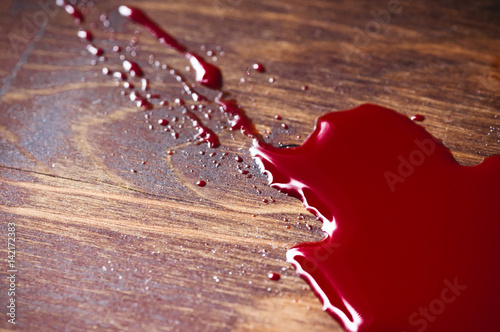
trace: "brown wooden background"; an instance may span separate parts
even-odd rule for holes
[[[220,127],[224,118],[217,114],[205,123],[220,134],[222,145],[211,158],[212,149],[186,141],[196,132],[187,120],[176,139],[161,130],[148,128],[159,118],[181,114],[158,107],[148,112],[137,110],[101,72],[102,67],[120,68],[115,54],[102,63],[86,52],[71,18],[60,9],[44,23],[40,5],[49,2],[3,0],[0,4],[0,242],[1,253],[0,328],[12,329],[6,318],[7,222],[17,223],[17,329],[36,331],[132,330],[137,331],[172,330],[341,331],[335,321],[322,311],[319,301],[285,261],[286,249],[301,242],[321,239],[320,224],[303,210],[299,201],[285,196],[266,186],[266,181],[248,155],[249,139]],[[149,1],[124,1],[138,5],[193,51],[214,50],[225,81],[224,89],[237,99],[271,143],[300,143],[312,129],[315,119],[326,112],[351,108],[363,102],[379,103],[408,115],[423,113],[427,130],[444,141],[461,163],[470,165],[500,151],[500,8],[497,1],[399,1],[401,13],[390,15],[390,23],[377,25],[372,13],[387,9],[389,1],[263,0]],[[171,99],[180,95],[180,87],[169,77],[146,64],[149,53],[178,69],[192,81],[184,60],[140,30],[138,59],[151,79],[152,89]],[[117,1],[97,1],[86,22],[97,22],[95,43],[109,50],[113,44],[127,45],[135,29],[116,14]],[[109,12],[110,25],[118,32],[114,43],[99,21],[99,12]],[[265,64],[267,73],[245,75],[246,69],[256,61]],[[367,40],[355,36],[366,26],[373,29]],[[267,272],[280,272],[283,278],[277,282],[267,279]],[[201,178],[209,183],[202,189],[194,184]],[[246,164],[252,177],[238,173]],[[244,163],[235,162],[236,155],[243,157]],[[289,130],[282,129],[281,122],[287,123]],[[279,113],[284,121],[273,119]]]

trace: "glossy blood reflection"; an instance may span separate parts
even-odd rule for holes
[[[338,320],[347,331],[497,331],[496,316],[500,309],[500,269],[498,265],[500,258],[500,207],[500,156],[489,157],[476,167],[460,166],[448,150],[420,126],[404,116],[380,106],[362,105],[352,110],[327,114],[319,119],[315,130],[301,147],[286,149],[276,148],[257,142],[252,152],[269,175],[272,186],[302,199],[306,208],[322,219],[326,238],[320,242],[300,244],[289,251],[287,257],[296,267],[300,275],[307,280],[323,302],[324,308]]]

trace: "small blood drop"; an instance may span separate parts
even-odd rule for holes
[[[280,280],[281,276],[279,273],[275,273],[273,272],[268,274],[268,278],[271,280],[276,281]]]

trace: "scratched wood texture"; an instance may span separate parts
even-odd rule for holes
[[[178,120],[183,126],[177,139],[155,127],[158,118],[180,116],[179,110],[159,107],[147,112],[138,110],[101,71],[104,66],[119,69],[118,57],[108,50],[116,44],[126,47],[135,30],[140,41],[136,59],[145,68],[153,90],[172,100],[181,93],[178,84],[146,63],[150,54],[181,71],[192,83],[193,74],[185,70],[185,60],[115,13],[119,1],[97,1],[89,11],[87,25],[94,21],[96,42],[108,52],[104,63],[86,52],[72,18],[60,9],[43,15],[48,0],[0,1],[0,265],[0,328],[32,331],[132,330],[137,331],[247,331],[341,331],[335,321],[322,311],[320,302],[284,260],[287,248],[304,241],[316,241],[322,238],[319,221],[305,212],[298,201],[270,189],[249,156],[250,139],[228,130],[225,118],[218,113],[205,123],[219,134],[223,146],[215,150],[188,140],[196,133],[190,122]],[[318,116],[334,110],[348,109],[365,102],[382,104],[410,116],[418,113],[427,117],[423,125],[449,147],[461,163],[471,165],[500,152],[500,18],[498,1],[409,1],[243,0],[157,1],[124,1],[139,6],[191,49],[203,53],[213,49],[224,76],[224,90],[236,98],[271,143],[300,144],[311,131]],[[16,222],[16,326],[7,323],[7,222]],[[99,20],[100,12],[108,13],[115,40]],[[267,73],[244,73],[255,61],[265,65]],[[268,280],[268,272],[281,272],[280,281]],[[207,181],[206,188],[194,185],[201,178]],[[250,171],[241,175],[238,168]]]

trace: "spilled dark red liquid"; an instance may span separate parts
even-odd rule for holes
[[[56,0],[56,5],[61,7],[70,15],[74,18],[76,23],[80,24],[83,20],[83,16],[81,12],[74,6],[65,2],[64,0]]]
[[[99,56],[103,54],[105,52],[100,48],[98,48],[92,45],[93,44],[88,44],[86,48],[88,52],[94,55]]]
[[[235,100],[224,100],[220,98],[217,98],[216,101],[220,106],[222,111],[232,116],[233,120],[230,121],[232,130],[239,130],[247,136],[255,139],[259,139],[260,135],[253,124],[250,118],[247,117],[244,111],[240,108]]]
[[[193,126],[197,127],[198,133],[195,138],[198,138],[205,142],[207,142],[209,147],[216,148],[220,146],[220,142],[218,136],[209,128],[204,125],[201,121],[196,114],[187,109],[184,109],[183,114],[190,118],[192,120]]]
[[[269,273],[268,276],[269,279],[275,281],[277,281],[281,279],[281,275],[278,273],[276,273],[272,272],[274,273]]]
[[[136,102],[137,107],[143,108],[146,109],[152,109],[153,107],[153,105],[144,97],[138,93],[134,91],[132,91],[129,96],[131,101]]]
[[[410,118],[414,121],[421,122],[425,120],[425,116],[424,116],[420,114],[417,114],[413,116]]]
[[[324,303],[324,308],[342,324],[347,331],[389,332],[394,331],[497,331],[494,318],[499,310],[500,287],[496,284],[499,274],[500,245],[496,239],[500,231],[499,214],[500,157],[491,157],[476,167],[465,167],[458,165],[448,150],[422,128],[403,116],[376,105],[364,105],[350,111],[334,113],[323,116],[309,139],[301,147],[286,149],[274,148],[263,143],[252,122],[234,100],[218,98],[214,101],[229,115],[232,129],[240,130],[256,142],[253,153],[270,175],[272,186],[303,199],[305,207],[323,220],[326,238],[318,243],[301,244],[288,252],[288,260],[295,264],[300,275],[307,280]],[[217,90],[222,84],[222,76],[219,69],[195,54],[190,52],[137,8],[121,6],[119,10],[122,15],[143,26],[162,43],[184,54],[196,72],[196,81]],[[193,113],[187,109],[184,113],[192,120],[200,138],[214,147],[219,145],[218,136]],[[133,90],[129,97],[139,107],[150,110],[154,105]],[[173,74],[195,101],[208,100],[194,91],[175,70]],[[137,64],[125,60],[124,67],[132,76],[140,76],[144,73]],[[58,0],[59,4],[80,23],[84,18],[77,9]],[[90,45],[86,48],[94,55],[103,55],[103,50]],[[124,73],[116,72],[112,76],[122,80],[128,79]],[[252,66],[258,72],[266,71],[261,64]],[[197,186],[206,186],[206,181],[199,180]],[[270,279],[277,280],[279,274],[271,274]],[[169,125],[160,119],[159,125]]]
[[[122,64],[125,71],[130,73],[132,77],[139,76],[143,76],[143,72],[141,68],[137,63],[132,61],[124,60]]]
[[[169,122],[167,121],[169,120],[163,119],[159,119],[158,122],[159,125],[163,126],[167,126]]]
[[[222,87],[222,75],[219,68],[207,62],[200,56],[192,52],[188,52],[186,47],[180,43],[173,37],[166,32],[143,12],[139,8],[124,6],[120,6],[119,11],[122,16],[126,17],[132,21],[145,27],[151,34],[163,44],[173,49],[178,52],[182,53],[191,64],[196,73],[196,81],[212,89],[218,89]]]
[[[89,31],[84,30],[80,30],[77,32],[77,36],[82,39],[89,41],[92,41],[93,37],[92,33]]]
[[[288,251],[287,257],[296,267],[299,274],[306,279],[323,302],[324,308],[340,322],[347,331],[426,331],[430,332],[457,331],[498,331],[497,314],[500,310],[500,242],[498,238],[500,234],[500,156],[489,157],[479,165],[472,167],[461,166],[454,159],[449,150],[422,128],[406,117],[384,107],[366,104],[349,111],[326,114],[318,120],[315,130],[303,145],[297,148],[279,149],[258,142],[252,151],[268,174],[272,186],[301,199],[308,210],[321,218],[326,236],[321,242],[300,244]]]
[[[156,38],[162,43],[183,54],[190,62],[196,73],[196,80],[209,88],[218,89],[222,87],[222,76],[219,68],[206,62],[202,57],[192,52],[188,52],[187,48],[166,32],[156,23],[138,8],[121,6],[117,9],[121,15],[144,27]],[[239,129],[249,137],[257,138],[258,134],[251,121],[234,100],[225,100],[218,98],[214,101],[221,106],[221,110],[233,117],[230,121],[233,129]],[[204,125],[200,119],[192,112],[185,110],[185,114],[192,120],[199,133],[194,137],[206,142],[209,146],[215,148],[220,146],[219,138],[211,129]],[[181,84],[185,91],[196,102],[209,100],[193,89],[181,74],[165,65],[161,65],[152,58],[149,62],[158,68],[168,69],[169,73]],[[122,63],[124,70],[134,77],[140,77],[144,75],[142,68],[135,62],[124,59]],[[150,109],[154,107],[150,101],[133,90],[129,95],[131,101],[135,102],[138,108]],[[104,54],[104,50],[88,43],[87,49],[92,55],[100,56]],[[85,30],[80,30],[77,35],[83,39],[92,40],[92,32]],[[113,77],[124,81],[127,80],[127,74],[118,71],[113,73]],[[82,13],[76,10],[67,12],[71,15],[79,17],[78,23],[82,22],[83,18]],[[145,78],[141,79],[143,91],[147,90],[148,81]],[[123,86],[128,89],[134,89],[135,85],[130,82],[124,82]],[[63,0],[57,0],[58,6],[67,6]],[[103,74],[107,75],[111,73],[108,68],[103,68]],[[158,94],[151,94],[151,98],[157,99],[162,97]],[[257,71],[263,71],[264,67],[258,63]],[[163,101],[159,106],[163,106],[167,103]],[[128,94],[122,90],[122,95]],[[119,50],[114,46],[113,50]],[[178,135],[173,132],[174,137]]]
[[[252,65],[252,68],[256,71],[262,73],[264,73],[266,70],[264,66],[265,65],[263,65],[259,63],[256,63]]]

